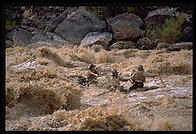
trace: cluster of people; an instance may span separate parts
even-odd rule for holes
[[[111,88],[114,90],[118,90],[122,92],[129,92],[138,88],[142,88],[144,85],[145,80],[146,82],[146,77],[152,77],[159,76],[145,71],[143,67],[143,65],[139,65],[138,67],[137,65],[136,71],[134,70],[130,78],[124,78],[120,76],[119,76],[118,72],[115,68],[112,72],[112,76],[110,80],[111,85],[110,89]],[[90,64],[88,69],[89,69],[88,73],[87,74],[86,80],[83,82],[89,83],[89,84],[94,82],[98,76],[99,76],[103,75],[97,71],[96,66],[94,64]],[[129,81],[133,84],[132,85],[128,90],[122,89],[124,88],[120,85],[120,81],[127,82],[125,81]]]

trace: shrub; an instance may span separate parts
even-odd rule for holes
[[[15,26],[16,25],[16,21],[12,21],[8,18],[6,18],[5,22],[5,26],[6,30],[10,28]]]
[[[181,14],[183,13],[179,14],[179,16],[175,18],[173,17],[170,18],[165,21],[165,26],[164,24],[162,28],[161,26],[161,28],[150,25],[147,26],[145,30],[146,32],[146,37],[150,38],[151,39],[158,39],[156,38],[160,39],[160,41],[164,42],[173,43],[177,42],[182,36],[182,32],[181,34],[182,29],[183,28],[181,28],[184,22],[185,14]]]

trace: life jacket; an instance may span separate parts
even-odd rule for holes
[[[138,82],[145,82],[145,76],[143,74],[144,71],[136,71],[132,78],[133,81]]]

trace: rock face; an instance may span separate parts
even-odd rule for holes
[[[91,46],[90,47],[94,45],[102,45],[104,49],[108,49],[108,45],[109,43],[112,39],[112,34],[107,32],[91,32],[87,34],[82,41],[81,40],[80,46],[85,46],[83,47],[87,46]]]
[[[176,10],[175,8],[159,8],[161,9],[154,10],[148,13],[148,14],[145,20],[145,25],[149,25],[147,24],[154,25],[159,27],[164,24],[165,24],[165,20],[171,17],[175,17],[179,14]]]
[[[81,41],[87,33],[91,32],[92,31],[98,31],[102,29],[105,29],[106,26],[104,21],[101,20],[96,16],[84,10],[80,9],[75,12],[72,13],[69,17],[65,18],[63,22],[55,29],[55,33],[56,33],[62,37],[64,39],[74,44],[79,45]]]

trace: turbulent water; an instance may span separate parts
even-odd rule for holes
[[[144,50],[130,49],[106,51],[104,50],[97,52],[87,48],[77,47],[70,48],[70,47],[57,46],[55,47],[45,47],[34,49],[15,47],[6,49],[6,86],[5,90],[6,96],[5,130],[10,131],[17,130],[34,131],[46,130],[51,131],[82,130],[121,131],[179,131],[183,130],[188,131],[192,130],[192,92],[193,88],[192,75],[192,50],[185,50],[169,52],[165,50]],[[118,92],[109,92],[99,96],[100,94],[109,90],[109,88],[111,74],[110,70],[116,69],[122,77],[130,77],[132,71],[138,64],[143,64],[146,71],[153,73],[160,73],[164,84],[161,81],[159,77],[153,78],[147,78],[143,88],[126,93]],[[80,85],[78,82],[79,78],[86,75],[88,71],[88,65],[93,62],[99,69],[109,73],[97,78],[97,83],[93,83],[87,86]],[[120,83],[127,90],[132,84],[128,81]],[[151,87],[158,87],[154,89]]]

